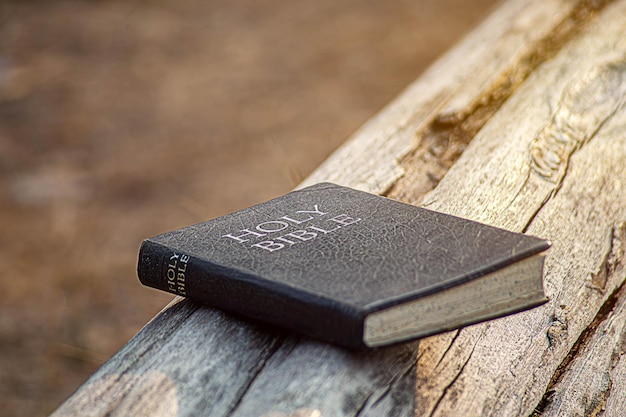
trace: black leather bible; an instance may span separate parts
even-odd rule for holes
[[[317,338],[353,348],[375,348],[438,333],[534,307],[546,301],[543,288],[543,259],[549,243],[544,240],[398,202],[387,198],[328,183],[321,183],[228,215],[160,235],[143,241],[139,255],[138,276],[143,284]]]

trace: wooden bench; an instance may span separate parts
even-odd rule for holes
[[[301,185],[331,181],[505,228],[550,239],[553,244],[546,262],[545,287],[551,302],[533,310],[393,348],[370,352],[353,352],[269,328],[187,301],[175,299],[57,409],[53,415],[136,416],[422,416],[559,416],[582,415],[623,416],[626,409],[626,296],[625,291],[626,197],[626,1],[612,2],[553,0],[529,1],[510,0],[370,121]]]

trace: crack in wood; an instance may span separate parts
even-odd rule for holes
[[[268,349],[265,351],[265,355],[256,362],[256,367],[254,368],[250,378],[235,397],[236,399],[226,414],[227,415],[233,415],[242,402],[247,393],[269,361],[284,344],[286,340],[286,337],[277,337],[272,340],[269,343]],[[293,349],[293,345],[289,349]]]
[[[597,133],[623,105],[626,99],[626,55],[621,55],[593,67],[583,75],[573,79],[565,88],[550,121],[531,143],[529,151],[529,170],[523,184],[505,211],[507,217],[516,217],[525,211],[529,212],[528,219],[521,230],[526,232],[540,211],[559,191],[567,173],[572,155],[595,137]],[[527,203],[532,197],[542,196],[540,203],[531,208]]]
[[[617,303],[622,297],[626,296],[626,276],[607,298],[598,311],[590,324],[580,335],[554,373],[546,389],[545,393],[535,408],[530,417],[537,417],[541,415],[545,409],[550,403],[555,393],[554,388],[561,380],[570,367],[573,361],[588,344],[601,325],[610,317],[615,308]],[[605,269],[610,272],[606,279],[612,274],[618,272],[624,264],[624,250],[626,243],[626,222],[620,222],[612,228],[611,236],[612,234],[611,244],[606,253],[600,269]],[[611,384],[609,370],[609,384],[602,397],[590,412],[590,415],[598,415],[610,394]]]
[[[398,382],[402,382],[402,380],[411,374],[415,374],[416,370],[416,365],[417,364],[413,363],[409,365],[411,366],[406,367],[404,371],[396,374],[385,388],[376,398],[372,403],[372,407],[374,407],[382,401],[392,390],[392,389]],[[373,396],[373,392],[368,399]],[[358,413],[355,417],[358,417]]]
[[[564,305],[560,305],[558,310],[555,310],[550,319],[550,323],[548,328],[546,334],[548,341],[548,347],[552,348],[560,341],[564,340],[567,336],[568,324],[568,315],[570,311],[568,307]]]
[[[119,378],[121,378],[135,368],[137,363],[141,362],[151,352],[161,347],[160,341],[168,341],[174,333],[187,322],[188,319],[200,308],[199,304],[194,303],[188,300],[176,297],[154,318],[141,329],[138,333],[147,332],[152,333],[152,326],[159,328],[158,337],[155,337],[153,343],[139,345],[138,351],[133,351],[132,345],[127,345],[127,349],[133,352],[132,359],[129,360],[129,366],[125,367],[119,374]],[[125,348],[118,354],[123,355],[126,350]],[[115,356],[109,360],[116,360]],[[164,323],[167,327],[163,327]]]
[[[546,392],[538,404],[533,411],[533,412],[530,417],[539,417],[550,403],[556,392],[556,391],[551,389],[546,391]]]
[[[443,389],[441,394],[437,400],[432,410],[428,415],[428,417],[433,417],[443,399],[447,394],[449,390],[456,382],[463,373],[465,368],[469,362],[474,352],[477,342],[472,348],[467,358],[462,365],[457,373],[454,377]]]
[[[405,174],[394,182],[382,195],[413,204],[419,204],[428,192],[434,189],[450,168],[462,154],[467,146],[491,117],[539,65],[555,55],[565,44],[582,30],[591,19],[592,15],[603,8],[609,1],[584,0],[579,2],[548,35],[538,40],[527,52],[506,68],[492,84],[466,108],[457,112],[437,114],[426,127],[417,132],[417,146],[400,162]]]
[[[359,417],[365,409],[368,404],[370,399],[373,395],[373,392],[366,397],[360,406],[353,415],[353,417]]]
[[[455,331],[455,334],[453,338],[450,342],[448,346],[441,357],[440,358],[435,366],[436,369],[441,363],[449,352],[453,346],[459,336],[460,333],[462,329],[460,329]]]

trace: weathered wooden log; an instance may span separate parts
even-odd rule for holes
[[[552,1],[521,2],[516,0],[507,3],[364,127],[302,185],[328,180],[494,225],[549,238],[554,243],[547,259],[545,285],[551,301],[540,308],[401,346],[372,352],[354,352],[289,334],[187,301],[174,300],[59,408],[54,415],[367,416],[418,415],[509,416],[591,414],[619,415],[626,407],[626,366],[623,358],[625,305],[626,187],[626,0],[601,7],[592,2]]]
[[[554,390],[551,381],[555,374],[565,372],[569,359],[599,313],[624,283],[622,222],[626,217],[626,138],[623,133],[626,114],[623,104],[626,98],[626,62],[624,37],[626,2],[620,2],[607,7],[579,37],[567,45],[552,59],[540,66],[487,123],[454,166],[424,202],[429,207],[518,231],[526,231],[552,240],[554,245],[546,265],[546,289],[551,301],[545,306],[517,316],[473,327],[426,341],[422,344],[423,354],[418,362],[417,409],[425,415],[528,415],[540,404],[546,390]],[[442,199],[452,193],[457,197],[452,203]]]

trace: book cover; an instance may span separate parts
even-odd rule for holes
[[[419,337],[532,307],[545,301],[542,278],[543,252],[550,246],[546,241],[402,203],[383,197],[324,182],[234,213],[147,239],[141,246],[137,274],[143,284],[276,325],[316,338],[351,347],[377,347]],[[438,318],[446,314],[450,319],[442,324]],[[423,325],[420,315],[430,322]],[[459,306],[469,306],[459,313]]]

